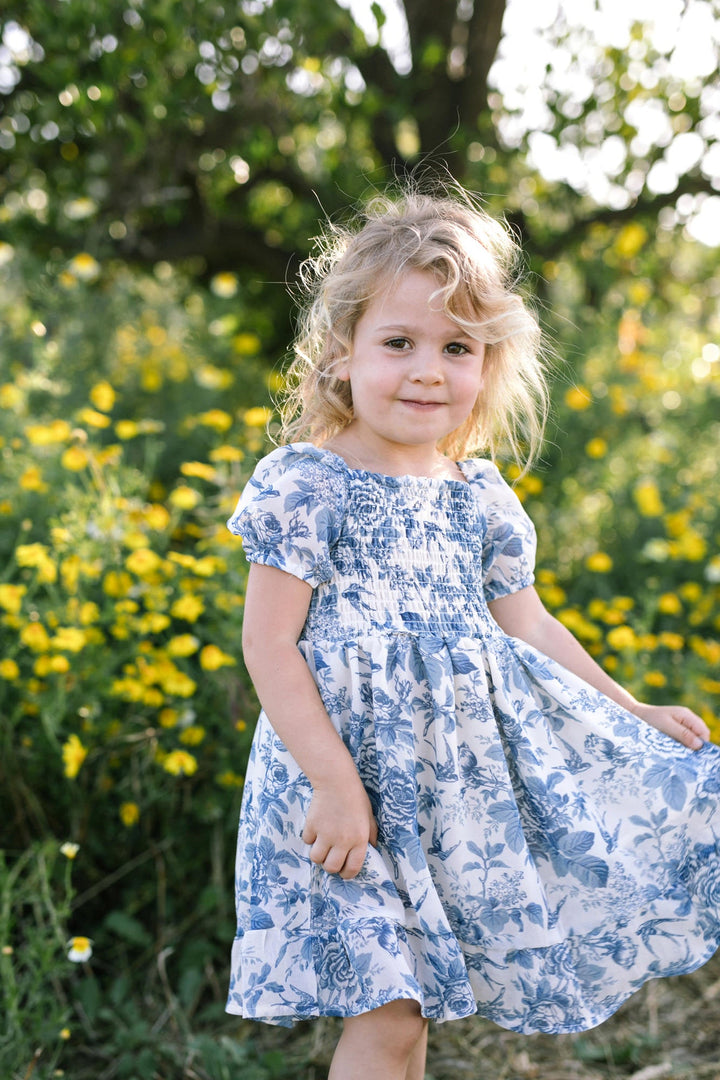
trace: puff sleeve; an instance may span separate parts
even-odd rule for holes
[[[536,534],[534,526],[515,493],[502,477],[494,464],[482,461],[481,479],[486,526],[482,547],[483,579],[485,596],[488,602],[517,591],[533,584],[536,549]]]
[[[342,516],[344,490],[341,476],[325,465],[311,446],[306,450],[288,446],[276,449],[259,462],[227,524],[230,531],[241,537],[246,558],[250,561],[275,567],[307,582],[313,587],[330,580],[333,572],[329,551],[337,539]]]

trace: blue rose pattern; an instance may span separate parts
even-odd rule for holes
[[[282,569],[314,586],[308,617],[299,644],[333,722],[354,758],[378,819],[380,838],[357,878],[347,882],[311,864],[300,834],[312,792],[309,783],[261,713],[249,762],[238,840],[236,887],[238,923],[227,1011],[284,1025],[318,1015],[352,1016],[399,998],[416,999],[426,1016],[442,1021],[478,1012],[505,1027],[522,1032],[577,1032],[602,1022],[648,978],[691,971],[706,961],[720,944],[720,747],[691,752],[638,720],[527,644],[504,634],[490,616],[486,602],[533,582],[534,529],[518,500],[491,463],[476,459],[460,463],[467,482],[411,477],[395,478],[354,470],[329,452],[301,443],[276,450],[260,462],[229,524],[241,536],[248,559]]]

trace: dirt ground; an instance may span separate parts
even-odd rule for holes
[[[426,1080],[626,1080],[720,1080],[720,954],[692,975],[649,982],[603,1025],[579,1035],[553,1036],[540,1035],[526,1036],[508,1032],[479,1017],[431,1026]],[[288,1067],[287,1080],[324,1080],[340,1027],[336,1020],[322,1020],[292,1029],[265,1029],[266,1048],[283,1051]]]

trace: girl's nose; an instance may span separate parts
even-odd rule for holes
[[[413,364],[410,373],[411,381],[426,384],[438,383],[443,381],[443,368],[441,358],[432,350],[417,350],[413,357]]]

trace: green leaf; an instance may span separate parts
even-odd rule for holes
[[[124,940],[136,945],[145,946],[151,944],[152,938],[139,921],[119,909],[110,913],[103,922],[105,926]]]

